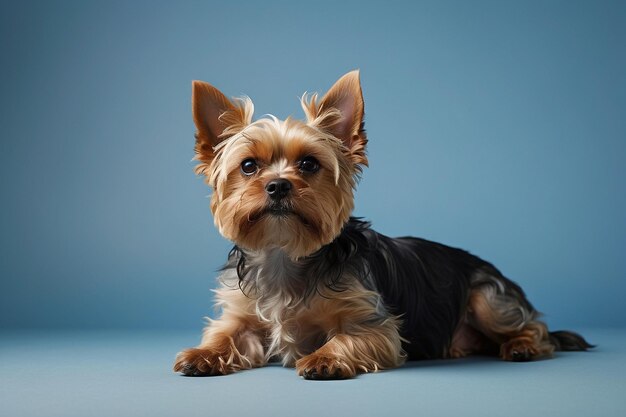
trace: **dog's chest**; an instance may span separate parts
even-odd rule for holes
[[[326,341],[326,332],[323,325],[320,321],[321,317],[316,315],[316,310],[309,307],[299,306],[294,308],[289,308],[279,311],[274,311],[268,323],[270,328],[268,346],[268,356],[278,356],[283,363],[288,366],[293,366],[296,360],[314,351],[323,345]]]
[[[293,365],[296,360],[311,353],[320,347],[336,334],[343,331],[356,321],[369,320],[373,317],[387,316],[382,309],[378,294],[368,291],[354,277],[348,276],[340,278],[346,282],[350,282],[350,287],[338,292],[328,287],[328,277],[320,275],[320,269],[312,267],[310,263],[299,263],[288,258],[279,249],[252,256],[246,259],[246,268],[242,288],[251,303],[251,308],[267,330],[267,348],[268,356],[279,357],[285,365]],[[232,272],[227,275],[234,280],[237,275]]]

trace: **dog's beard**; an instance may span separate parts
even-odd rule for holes
[[[287,202],[273,202],[250,212],[240,211],[234,213],[230,228],[221,227],[220,231],[239,246],[247,250],[261,251],[276,248],[282,248],[291,258],[298,258],[314,252],[322,246],[328,238],[320,226],[319,218],[311,217],[311,213],[307,213],[297,209],[294,205]]]
[[[227,196],[224,200],[212,206],[216,223],[221,233],[240,247],[247,250],[260,251],[279,248],[285,251],[289,257],[296,259],[312,254],[333,240],[341,231],[352,209],[352,199],[342,198],[335,193],[329,199],[313,195],[313,190],[304,191],[295,197],[278,201],[268,201],[267,197],[257,191],[256,195],[248,189],[244,189]]]
[[[251,227],[260,220],[266,217],[277,221],[279,226],[281,226],[283,222],[299,222],[306,227],[315,227],[314,223],[298,210],[294,206],[290,201],[270,201],[262,210],[250,216],[246,225],[242,225],[242,227]]]

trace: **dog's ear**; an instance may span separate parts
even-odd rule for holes
[[[196,159],[208,165],[214,157],[215,152],[214,148],[225,139],[241,131],[252,121],[253,106],[250,98],[239,99],[234,102],[231,101],[215,87],[205,82],[199,81],[192,81],[192,110],[194,122],[197,130],[196,135]]]
[[[358,70],[354,70],[341,77],[330,89],[317,104],[317,95],[313,95],[308,102],[303,98],[302,103],[309,124],[328,132],[342,141],[355,165],[367,165],[368,161],[365,152],[367,141],[364,125],[364,103],[360,83]]]

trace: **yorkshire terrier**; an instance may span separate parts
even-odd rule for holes
[[[199,346],[178,353],[173,370],[190,376],[219,375],[262,366],[275,358],[307,379],[340,379],[399,366],[407,359],[436,358],[458,358],[473,354],[494,354],[507,361],[524,361],[551,356],[554,351],[586,350],[592,346],[580,335],[567,331],[550,332],[520,287],[491,264],[461,249],[413,237],[391,238],[372,230],[368,222],[352,217],[355,187],[363,167],[367,165],[364,108],[358,70],[342,76],[322,98],[306,94],[300,99],[307,121],[269,116],[253,121],[253,103],[248,97],[230,100],[209,83],[194,81],[192,97],[193,117],[197,129],[195,151],[199,163],[195,172],[202,174],[213,191],[210,206],[218,232],[235,244],[220,275],[216,298],[222,317],[209,321]]]

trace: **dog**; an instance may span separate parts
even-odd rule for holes
[[[368,165],[366,146],[368,141],[364,127],[364,104],[358,70],[343,75],[321,99],[317,94],[303,95],[300,101],[307,121],[269,116],[253,121],[253,102],[247,97],[231,100],[210,84],[194,80],[192,92],[193,117],[197,131],[195,147],[196,173],[204,176],[212,191],[210,206],[218,232],[235,244],[221,273],[215,299],[222,312],[220,318],[209,321],[199,346],[178,353],[173,370],[188,376],[221,375],[257,367],[277,359],[306,379],[346,379],[360,374],[398,367],[408,359],[458,358],[473,354],[491,354],[507,361],[525,361],[551,356],[554,351],[586,350],[592,347],[581,335],[567,331],[550,332],[520,287],[488,262],[460,249],[414,237],[390,238],[374,231],[368,222],[352,216],[355,188],[363,168]]]

